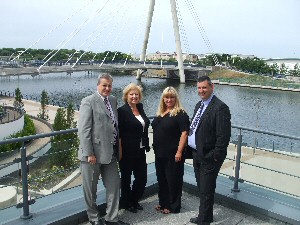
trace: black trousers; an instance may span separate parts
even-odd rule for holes
[[[183,185],[184,164],[183,160],[179,162],[175,162],[175,158],[171,158],[155,157],[156,172],[159,189],[158,193],[159,203],[162,209],[168,209],[174,213],[179,213],[181,208],[182,187]]]
[[[222,162],[210,160],[205,160],[198,155],[195,150],[193,153],[193,165],[197,184],[200,194],[200,204],[199,209],[198,220],[200,224],[210,223],[213,222],[213,211],[214,199],[216,184],[216,180],[221,167],[224,161],[220,161]]]
[[[125,157],[120,161],[121,181],[121,190],[120,207],[127,208],[133,206],[137,206],[138,202],[142,196],[144,192],[147,181],[147,171],[146,154],[142,153],[137,157],[133,157],[135,158],[130,157],[126,158]],[[131,187],[131,179],[132,174],[134,175],[134,179]]]

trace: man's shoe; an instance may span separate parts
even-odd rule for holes
[[[133,213],[137,213],[137,208],[136,208],[132,206],[125,209]]]
[[[138,203],[137,202],[136,209],[141,210],[143,210],[143,206]]]
[[[131,225],[128,223],[126,223],[120,220],[116,222],[105,221],[105,225]]]
[[[103,221],[101,220],[97,221],[91,221],[89,222],[93,225],[104,225]]]
[[[194,224],[198,224],[198,217],[193,217],[195,218],[192,218],[191,217],[190,222]]]

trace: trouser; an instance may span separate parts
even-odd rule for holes
[[[106,189],[106,202],[107,204],[105,220],[108,221],[117,221],[119,206],[120,182],[117,160],[114,157],[109,164],[101,164],[97,163],[93,165],[87,162],[81,161],[81,171],[83,182],[83,187],[84,197],[87,207],[87,214],[90,221],[99,221],[100,217],[96,202],[97,196],[97,186],[99,177],[101,173],[101,175],[104,186]]]
[[[213,213],[214,197],[216,185],[216,180],[221,167],[224,161],[220,161],[206,160],[200,157],[195,150],[193,153],[193,163],[196,181],[200,194],[200,202],[198,218],[199,223],[203,222],[207,222],[209,223],[213,222]]]
[[[174,158],[155,157],[155,162],[158,185],[159,189],[158,193],[159,203],[162,209],[168,209],[174,213],[179,213],[181,208],[182,187],[183,185],[184,164],[184,160],[176,163]]]
[[[140,155],[140,157],[132,158],[125,158],[125,157],[120,161],[121,181],[121,196],[120,203],[121,207],[127,208],[132,206],[136,207],[138,203],[144,192],[147,181],[147,170],[146,155],[145,153]],[[131,178],[132,174],[134,175],[134,179],[131,188]]]

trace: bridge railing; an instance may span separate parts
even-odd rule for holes
[[[5,153],[0,155],[0,192],[4,192],[8,196],[11,189],[15,190],[17,197],[8,205],[14,205],[23,209],[22,218],[26,219],[31,217],[29,205],[33,204],[38,201],[40,196],[46,195],[69,187],[68,182],[72,180],[69,175],[79,172],[76,156],[78,145],[78,140],[77,136],[78,128],[65,130],[0,141],[0,146],[20,142],[22,143],[22,147],[14,152]],[[275,148],[273,149],[264,148],[260,144],[247,145],[243,142],[247,141],[247,136],[255,138],[255,134],[263,135],[265,139],[277,143],[281,137],[287,142],[293,143],[293,146],[299,146],[300,138],[236,126],[232,126],[232,142],[228,148],[228,156],[221,170],[220,174],[232,180],[232,185],[231,190],[238,193],[240,190],[239,183],[244,182],[285,194],[296,198],[300,198],[299,188],[300,176],[300,165],[299,148],[293,147],[293,151],[286,152],[282,152]],[[29,144],[45,138],[51,139],[40,151],[28,153]],[[70,156],[68,166],[62,167],[56,166],[55,170],[46,170],[45,167],[51,164],[51,160],[62,162],[66,161],[68,156]],[[81,185],[80,181],[71,185]],[[67,139],[61,137],[69,135]],[[60,180],[64,181],[56,185]],[[9,207],[1,205],[1,208]],[[188,165],[191,162],[187,160]]]

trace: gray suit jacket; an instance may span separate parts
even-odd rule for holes
[[[81,103],[80,110],[80,115],[78,123],[78,134],[80,142],[80,145],[78,153],[78,157],[80,161],[87,161],[87,157],[91,155],[95,155],[98,163],[105,164],[109,164],[111,161],[113,153],[114,129],[110,115],[109,111],[106,107],[103,101],[97,92],[83,99]],[[118,118],[117,111],[117,101],[115,97],[109,96],[109,100],[115,116],[117,122]],[[118,144],[118,137],[117,142]]]

